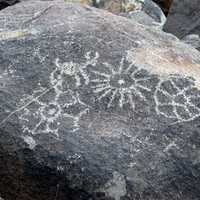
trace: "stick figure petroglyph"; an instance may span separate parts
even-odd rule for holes
[[[91,58],[91,54],[90,52],[85,55],[86,61],[83,65],[71,62],[59,63],[59,59],[55,60],[56,67],[51,73],[49,78],[50,82],[51,88],[54,92],[54,94],[51,100],[47,102],[43,101],[39,98],[35,98],[30,104],[35,104],[36,110],[33,114],[29,107],[29,103],[24,109],[20,110],[22,114],[19,117],[23,123],[23,131],[28,132],[34,135],[37,134],[45,133],[49,134],[50,133],[59,138],[59,129],[61,121],[63,122],[63,120],[67,122],[70,121],[70,124],[68,124],[69,131],[72,132],[78,131],[80,127],[79,122],[81,118],[89,112],[90,106],[81,101],[78,92],[71,90],[70,86],[65,87],[67,80],[66,75],[71,76],[75,79],[77,88],[81,83],[80,78],[83,77],[87,85],[89,81],[89,77],[86,73],[85,70],[88,65],[95,65],[98,57],[98,53],[95,54],[94,58]],[[35,118],[32,122],[36,123],[34,127],[30,126],[31,118]]]
[[[80,63],[76,63],[71,61],[67,62],[63,62],[58,58],[54,59],[55,67],[50,73],[48,77],[48,87],[43,87],[38,82],[38,86],[33,90],[31,94],[24,96],[16,109],[9,114],[0,122],[0,126],[4,123],[11,117],[17,113],[19,119],[22,126],[23,132],[34,135],[43,133],[52,135],[59,139],[61,129],[66,126],[65,130],[68,132],[75,132],[86,126],[89,126],[88,121],[93,114],[93,109],[89,102],[92,98],[92,103],[105,103],[106,109],[117,106],[117,112],[127,108],[131,111],[135,111],[136,108],[140,108],[141,105],[154,106],[152,110],[158,114],[177,123],[193,120],[200,116],[200,91],[195,87],[194,80],[190,78],[173,75],[158,80],[158,74],[156,77],[141,67],[136,66],[135,62],[130,62],[125,57],[121,57],[119,62],[114,64],[107,62],[98,62],[99,54],[89,52],[85,54],[84,62]],[[98,108],[102,109],[102,105]]]
[[[89,83],[89,77],[86,71],[87,66],[90,65],[96,65],[97,61],[98,57],[99,59],[99,55],[96,51],[94,58],[91,58],[91,52],[88,52],[85,56],[86,62],[81,64],[75,63],[71,61],[72,62],[68,62],[60,63],[60,61],[58,57],[55,61],[55,65],[56,64],[58,70],[59,70],[64,74],[74,77],[76,81],[76,85],[78,88],[81,84],[81,78],[82,76],[84,80],[86,85],[90,84]]]

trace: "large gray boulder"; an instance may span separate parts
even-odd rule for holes
[[[178,37],[181,38],[185,37],[186,35],[193,34],[200,34],[200,27],[199,29],[200,21],[200,4],[199,0],[173,0],[173,1],[167,20],[165,27],[165,30],[168,32],[172,33]]]
[[[104,11],[89,7],[83,7],[58,1],[47,2],[41,1],[28,1],[5,9],[0,12],[0,159],[0,194],[6,200],[141,200],[198,200],[200,196],[200,68],[200,55],[198,51],[183,43],[173,36],[141,25],[133,21]]]

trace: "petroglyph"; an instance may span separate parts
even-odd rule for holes
[[[154,97],[156,105],[156,110],[157,114],[164,116],[164,117],[172,119],[177,123],[194,120],[196,118],[200,116],[200,91],[196,88],[194,80],[190,78],[185,78],[180,76],[176,76],[174,75],[165,80],[161,80],[157,87],[155,91]]]
[[[59,58],[56,59],[55,63],[57,67],[57,71],[58,70],[64,75],[66,75],[74,77],[76,81],[76,87],[79,87],[81,84],[81,78],[82,76],[84,80],[86,85],[90,84],[89,83],[89,77],[86,71],[87,66],[90,65],[96,65],[97,61],[98,57],[99,59],[99,55],[96,51],[96,53],[94,57],[95,58],[91,58],[91,52],[89,52],[85,55],[86,61],[86,62],[81,64],[70,62],[68,62],[60,63]]]
[[[98,53],[95,54],[94,58],[91,58],[91,54],[89,51],[85,56],[86,62],[81,65],[76,63],[70,62],[66,62],[61,64],[58,59],[55,60],[55,64],[56,68],[51,72],[49,79],[51,87],[47,90],[39,85],[39,89],[34,91],[33,94],[23,98],[20,105],[27,105],[22,107],[22,109],[18,110],[20,113],[19,117],[23,125],[23,132],[27,132],[33,134],[50,133],[59,138],[59,128],[62,127],[62,122],[69,123],[67,128],[69,132],[73,132],[78,131],[80,127],[79,122],[82,117],[89,112],[90,107],[80,100],[78,92],[71,90],[70,86],[71,86],[68,82],[68,76],[72,77],[75,81],[77,87],[79,87],[81,83],[81,78],[83,78],[86,85],[89,83],[89,77],[85,71],[86,67],[89,65],[95,65],[98,57]],[[50,100],[49,98],[45,99],[44,95],[50,95]]]
[[[195,80],[196,87],[200,88],[200,64],[194,60],[199,57],[197,56],[198,52],[197,51],[193,51],[193,53],[189,55],[186,56],[182,50],[166,49],[167,48],[155,47],[147,46],[147,44],[141,43],[139,48],[132,50],[128,50],[127,53],[127,60],[132,61],[134,61],[136,65],[140,68],[146,69],[149,73],[158,75],[160,77],[168,77],[173,74],[175,75],[178,74],[185,77],[193,77]]]
[[[61,124],[61,121],[69,121],[69,119],[71,123],[69,127],[70,127],[68,131],[74,132],[78,130],[79,128],[79,121],[84,114],[86,114],[89,110],[88,106],[81,102],[79,99],[78,95],[73,93],[72,91],[68,90],[68,91],[57,93],[56,94],[53,99],[49,102],[44,102],[41,100],[37,99],[31,104],[28,107],[24,108],[19,117],[22,122],[23,126],[23,132],[27,132],[33,134],[33,135],[38,134],[44,133],[48,134],[50,133],[57,137],[59,137],[59,128]],[[75,106],[79,108],[79,110],[73,111],[73,110]],[[31,125],[32,122],[35,125]]]
[[[132,63],[127,62],[125,58],[122,58],[119,64],[119,66],[115,66],[105,62],[101,65],[101,71],[98,69],[91,69],[90,71],[92,79],[90,80],[93,93],[98,95],[98,101],[102,101],[105,98],[109,98],[109,102],[107,104],[107,108],[113,107],[116,101],[118,105],[121,109],[125,105],[129,105],[134,111],[135,107],[135,99],[138,98],[142,101],[147,101],[145,94],[147,92],[151,92],[151,88],[148,87],[147,81],[152,78],[146,71],[139,69]]]
[[[38,82],[38,87],[29,95],[24,96],[19,104],[17,109],[10,113],[0,124],[4,123],[13,115],[17,113],[22,124],[23,132],[34,135],[44,133],[59,137],[59,131],[64,129],[70,132],[75,132],[79,130],[84,123],[79,121],[89,113],[91,114],[93,110],[89,103],[85,103],[85,99],[81,96],[83,85],[92,92],[92,98],[94,97],[97,102],[105,102],[106,107],[109,108],[117,106],[121,109],[129,108],[133,111],[139,103],[144,103],[149,104],[149,101],[155,101],[155,109],[156,113],[172,120],[177,123],[186,121],[190,121],[200,116],[200,92],[197,88],[193,79],[175,75],[168,76],[164,79],[156,80],[156,84],[152,87],[155,76],[147,72],[147,70],[137,66],[134,61],[130,62],[123,56],[117,66],[106,62],[98,62],[99,54],[88,52],[84,58],[85,62],[80,63],[68,62],[61,62],[59,58],[55,59],[55,69],[49,74],[49,88],[42,87]],[[67,125],[66,129],[62,127]]]

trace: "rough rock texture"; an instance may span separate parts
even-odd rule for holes
[[[138,24],[131,20],[89,7],[82,7],[57,1],[48,2],[34,1],[28,1],[0,11],[0,155],[0,195],[6,200],[170,200],[200,200],[200,194],[200,55],[198,51],[180,42],[173,36]]]
[[[200,50],[200,39],[199,35],[195,34],[190,34],[188,35],[183,38],[182,37],[182,41],[190,45],[199,50]]]
[[[166,31],[174,34],[180,38],[182,38],[187,35],[190,34],[200,34],[200,26],[199,28],[200,20],[200,5],[199,0],[174,0],[169,14],[165,28]]]
[[[142,4],[141,2],[141,9],[139,10],[134,11],[125,13],[121,13],[121,15],[134,20],[141,24],[147,25],[151,27],[162,29],[166,21],[166,18],[160,7],[157,4],[150,0],[144,0]]]

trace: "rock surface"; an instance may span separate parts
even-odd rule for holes
[[[191,34],[186,36],[181,40],[184,42],[190,45],[199,50],[200,50],[200,39],[199,35],[195,34]]]
[[[0,195],[7,200],[142,200],[198,200],[200,195],[200,55],[198,51],[187,45],[180,42],[174,36],[140,25],[135,22],[108,12],[89,7],[83,7],[58,1],[47,2],[41,1],[28,1],[0,11],[0,161]]]
[[[177,36],[177,37],[182,38],[187,35],[192,34],[200,34],[200,30],[199,26],[200,22],[200,5],[199,0],[181,0],[183,1],[177,0],[173,0],[172,6],[170,10],[165,28],[166,31],[172,33]]]
[[[145,25],[149,26],[153,28],[155,28],[162,29],[166,21],[166,18],[160,7],[157,4],[150,0],[145,0],[141,3],[141,7],[139,10],[123,13],[121,15],[131,19],[133,19],[139,23]]]

